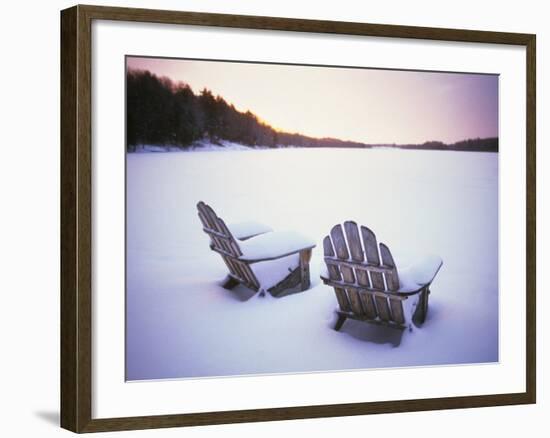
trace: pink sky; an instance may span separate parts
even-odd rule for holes
[[[148,70],[156,75],[187,83],[197,95],[205,87],[242,111],[249,110],[277,129],[317,137],[330,137],[369,143],[421,143],[430,139],[450,143],[468,138],[498,136],[498,76],[456,73],[443,73],[320,67],[230,62],[127,57],[128,68]]]

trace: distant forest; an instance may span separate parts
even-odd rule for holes
[[[329,138],[314,138],[295,133],[282,132],[274,129],[249,111],[243,112],[239,111],[220,96],[215,96],[206,87],[197,96],[188,85],[183,83],[176,83],[165,77],[158,77],[148,71],[128,70],[127,75],[126,97],[127,125],[127,152],[135,152],[139,145],[155,145],[185,149],[197,142],[205,140],[215,144],[224,140],[241,144],[251,147],[259,146],[272,148],[293,146],[298,147],[336,147],[359,148],[390,147],[417,149],[480,151],[498,152],[498,138],[471,139],[448,145],[437,141],[432,141],[421,144],[398,145],[394,144],[375,145]]]

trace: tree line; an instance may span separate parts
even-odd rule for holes
[[[468,151],[481,152],[498,152],[499,148],[499,141],[498,137],[492,137],[488,138],[482,138],[468,139],[449,144],[438,141],[428,141],[421,144],[416,144],[394,145],[396,147],[404,149],[436,150]]]
[[[318,139],[295,133],[280,132],[260,120],[250,111],[240,112],[232,104],[228,104],[221,96],[214,96],[211,91],[205,88],[197,96],[187,84],[174,82],[168,78],[156,76],[148,71],[136,71],[128,70],[127,75],[126,95],[127,127],[127,150],[133,153],[138,145],[147,144],[173,146],[184,149],[199,140],[208,140],[214,143],[225,140],[251,146],[275,147],[288,146],[309,146],[326,147],[337,146],[360,147],[365,145],[360,143],[343,141],[335,139]]]
[[[214,96],[211,91],[205,88],[197,96],[187,84],[181,82],[177,83],[165,77],[160,77],[147,71],[137,70],[128,70],[126,86],[126,146],[128,152],[133,152],[141,145],[169,146],[184,149],[201,140],[206,140],[215,144],[224,140],[252,147],[258,146],[274,148],[291,146],[300,147],[332,147],[365,148],[381,146],[329,138],[315,138],[296,133],[281,132],[260,120],[250,111],[241,112],[220,96]],[[427,142],[422,145],[383,145],[403,148],[498,151],[498,138],[494,139],[473,139],[449,145],[439,142]]]

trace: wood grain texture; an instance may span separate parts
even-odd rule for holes
[[[391,320],[390,312],[388,302],[386,297],[376,295],[375,298],[374,296],[378,315],[381,320],[386,322]]]
[[[281,295],[285,290],[290,289],[296,286],[302,282],[302,273],[300,267],[294,269],[291,273],[278,283],[274,286],[268,289],[268,291],[272,296],[277,297]]]
[[[358,228],[356,223],[352,221],[348,221],[344,223],[345,230],[348,244],[351,255],[351,257],[354,261],[363,262],[364,256],[359,233]]]
[[[527,34],[327,21],[201,13],[90,6],[78,6],[62,11],[61,17],[61,338],[61,427],[77,432],[91,432],[249,422],[357,415],[534,403],[536,399],[536,154],[535,146],[536,132],[536,39],[534,35]],[[527,49],[526,65],[527,83],[526,91],[527,109],[526,143],[527,165],[526,217],[527,221],[526,250],[526,347],[526,390],[520,393],[454,397],[282,408],[118,418],[91,419],[92,394],[91,389],[91,347],[92,343],[91,308],[91,31],[91,22],[96,19],[225,27],[386,37],[519,45]]]
[[[370,281],[368,275],[368,271],[365,269],[356,268],[355,270],[358,284],[365,287],[370,288],[371,286]]]
[[[394,321],[398,324],[404,324],[405,322],[405,318],[403,308],[402,300],[400,300],[393,298],[389,298],[389,302],[391,311],[392,319]]]
[[[374,296],[372,294],[368,293],[361,293],[360,295],[363,306],[364,307],[367,318],[371,319],[375,319],[377,316],[377,312],[374,300]]]
[[[61,243],[60,247],[61,265],[61,317],[60,370],[61,392],[60,396],[61,426],[74,431],[78,429],[77,415],[78,393],[78,355],[77,278],[77,270],[74,262],[77,257],[77,218],[76,211],[77,179],[76,132],[77,128],[76,95],[76,63],[77,57],[76,8],[72,8],[64,12],[61,18],[61,131],[61,220],[60,227]]]
[[[358,290],[353,288],[347,288],[346,290],[348,295],[350,304],[351,304],[351,308],[354,314],[359,315],[363,315],[364,311],[361,302],[360,296]]]
[[[61,19],[61,151],[61,341],[61,423],[63,427],[76,431],[83,430],[91,420],[91,235],[91,79],[90,24],[75,6],[63,13]]]
[[[356,35],[393,38],[404,38],[472,42],[519,45],[527,45],[530,41],[532,34],[512,33],[459,29],[450,29],[429,27],[330,21],[244,15],[236,15],[165,10],[155,10],[136,8],[126,8],[80,5],[80,12],[90,18],[108,20],[197,25],[220,27],[303,32]]]
[[[377,265],[381,264],[379,259],[377,242],[374,232],[367,227],[361,225],[361,232],[363,239],[364,250],[366,255],[367,260],[370,264]]]
[[[310,269],[309,265],[312,255],[312,250],[310,249],[301,251],[299,255],[300,271],[300,275],[301,291],[305,291],[309,288],[311,284],[310,275]]]
[[[323,243],[324,255],[327,256],[334,257],[335,255],[334,249],[330,239],[330,236],[326,236],[323,241]]]
[[[351,306],[346,292],[345,289],[341,288],[335,288],[335,292],[340,309],[347,312],[347,311],[351,311]]]
[[[379,244],[382,263],[383,265],[391,268],[392,269],[384,274],[388,290],[394,291],[399,289],[400,285],[397,269],[391,252],[388,247],[383,243]]]
[[[349,260],[349,253],[342,228],[340,224],[333,227],[330,233],[337,257],[342,260]]]
[[[526,164],[527,168],[526,175],[526,313],[526,393],[531,403],[536,403],[536,35],[523,35],[524,40],[521,44],[526,46],[526,78],[527,82],[526,93],[526,126]]]

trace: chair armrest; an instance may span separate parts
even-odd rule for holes
[[[289,231],[278,231],[261,234],[240,243],[240,247],[242,254],[238,259],[251,263],[278,259],[305,250],[311,249],[316,246],[315,241],[298,233]]]
[[[258,235],[273,231],[270,227],[264,224],[258,222],[252,221],[243,222],[227,224],[227,226],[234,237],[239,240],[246,240]]]
[[[400,289],[397,291],[403,293],[418,291],[423,288],[430,285],[440,269],[443,263],[442,259],[438,256],[433,255],[422,258],[414,264],[398,272],[400,281]]]

